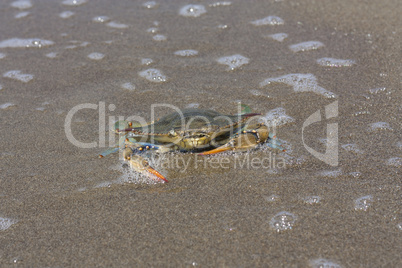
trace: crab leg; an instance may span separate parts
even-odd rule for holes
[[[202,155],[207,155],[219,153],[224,152],[230,150],[235,151],[235,150],[239,151],[243,151],[249,149],[254,148],[259,142],[258,136],[256,134],[246,132],[248,133],[244,133],[237,135],[227,143],[224,145],[219,147],[212,150],[201,153],[199,154]]]
[[[142,157],[138,155],[133,154],[133,150],[130,148],[126,148],[123,152],[123,156],[126,161],[128,161],[132,169],[142,174],[146,175],[150,175],[150,174],[154,175],[162,181],[167,183],[168,181],[165,177],[149,165],[148,161],[146,160]]]
[[[275,139],[273,135],[269,133],[267,126],[263,124],[257,124],[252,127],[249,126],[247,129],[243,129],[241,132],[236,134],[229,142],[224,145],[209,151],[201,153],[200,155],[207,155],[219,153],[230,150],[235,151],[242,151],[250,149],[256,147],[260,143],[268,141],[268,145],[272,148],[280,149],[283,150],[283,149],[280,145]]]

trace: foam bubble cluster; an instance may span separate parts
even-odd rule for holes
[[[344,60],[343,59],[327,58],[321,58],[317,60],[317,63],[322,66],[331,67],[349,67],[355,64],[355,61],[353,60],[348,59]]]
[[[199,108],[200,104],[198,103],[191,103],[187,105],[186,108]]]
[[[194,56],[198,55],[198,51],[196,50],[189,49],[187,50],[183,50],[175,51],[174,54],[178,56],[188,57],[189,56]]]
[[[19,1],[15,1],[11,3],[11,6],[15,8],[22,9],[28,9],[32,7],[32,3],[28,0],[17,0]]]
[[[265,18],[253,21],[250,23],[256,26],[274,25],[282,25],[284,24],[284,20],[279,17],[275,16],[267,16],[269,17],[265,17]]]
[[[321,197],[319,196],[309,196],[305,198],[304,197],[304,202],[307,204],[311,205],[320,203],[321,201]]]
[[[31,12],[23,11],[25,12],[20,12],[15,15],[14,17],[17,19],[23,18],[29,15],[30,13]]]
[[[287,231],[285,230],[290,230],[293,228],[297,218],[295,214],[285,211],[283,211],[278,213],[271,219],[270,224],[271,228],[272,228],[278,232]]]
[[[15,106],[15,104],[11,103],[5,103],[0,105],[0,109],[6,109],[10,107]]]
[[[0,48],[24,48],[22,47],[31,48],[39,48],[52,45],[54,44],[54,42],[49,40],[45,40],[37,38],[26,39],[16,38],[11,38],[13,39],[8,39],[0,42]]]
[[[386,162],[386,164],[390,166],[401,167],[402,165],[402,158],[400,157],[391,157],[393,158],[389,158]]]
[[[96,17],[95,17],[91,20],[94,22],[100,23],[104,23],[110,21],[110,18],[107,16],[98,16]]]
[[[75,13],[71,11],[63,11],[65,12],[61,12],[59,15],[60,18],[66,19],[72,17]]]
[[[146,8],[151,9],[157,7],[158,4],[154,1],[148,1],[142,4],[142,6]]]
[[[249,63],[249,58],[243,56],[239,54],[235,54],[235,55],[224,57],[217,59],[217,62],[220,64],[226,65],[228,66],[228,70],[234,70],[244,65]]]
[[[371,89],[369,90],[370,94],[378,94],[386,91],[386,87],[380,87],[382,88],[377,88]]]
[[[341,169],[338,169],[334,170],[326,170],[319,172],[319,176],[323,177],[334,178],[338,177],[342,175],[342,171]]]
[[[370,124],[368,130],[372,132],[382,130],[387,130],[391,131],[393,130],[389,124],[390,123],[384,122],[378,122]]]
[[[354,201],[354,209],[357,211],[367,211],[371,206],[373,201],[373,197],[370,195],[366,195],[368,196],[365,196],[358,198]]]
[[[26,83],[30,81],[34,78],[34,75],[28,74],[24,74],[19,70],[12,70],[3,74],[3,77],[12,79],[20,81]]]
[[[87,3],[88,0],[65,0],[61,3],[64,5],[69,6],[77,6]]]
[[[139,75],[149,81],[158,83],[163,82],[164,82],[168,79],[167,78],[160,70],[152,68],[139,72]]]
[[[273,194],[264,198],[267,202],[276,202],[280,200],[280,196]]]
[[[316,77],[312,74],[290,74],[274,78],[268,78],[259,84],[261,88],[274,82],[279,83],[284,83],[288,85],[293,86],[293,90],[296,92],[313,92],[317,94],[323,95],[328,98],[335,98],[335,94],[319,86],[318,85]]]
[[[325,259],[321,258],[319,259],[315,259],[310,261],[310,267],[313,268],[342,268],[342,266],[332,261]]]
[[[352,152],[357,154],[361,154],[363,153],[358,147],[356,144],[345,144],[340,146],[347,151]]]
[[[263,120],[266,120],[267,125],[271,125],[277,127],[278,127],[291,123],[295,122],[295,119],[286,114],[286,110],[283,107],[279,107],[269,111],[263,118]]]
[[[135,85],[131,84],[133,83],[128,82],[127,83],[123,83],[121,86],[121,88],[132,91],[135,90]]]
[[[308,42],[297,43],[299,44],[290,45],[289,48],[294,52],[301,52],[313,50],[316,50],[320,48],[324,47],[324,45],[322,42],[318,41],[306,41]]]
[[[0,53],[0,59],[2,59],[6,57],[6,54],[2,53]]]
[[[179,13],[181,16],[188,17],[198,17],[205,13],[206,13],[206,11],[205,6],[201,5],[194,4],[190,4],[190,5],[183,6],[179,11]]]
[[[17,223],[17,220],[10,219],[8,218],[4,218],[0,217],[0,231],[3,231],[7,229],[13,225],[13,224]]]
[[[163,41],[167,40],[167,37],[166,36],[161,34],[158,34],[153,36],[153,40],[158,41]]]
[[[233,3],[229,1],[219,1],[221,2],[217,2],[210,4],[209,3],[209,7],[216,7],[225,6],[229,6]]]
[[[45,56],[49,58],[56,58],[58,54],[55,52],[51,52],[45,55]]]
[[[149,65],[153,63],[153,60],[149,58],[142,58],[141,60],[141,64],[144,65]]]
[[[278,33],[274,34],[268,35],[268,37],[274,40],[279,42],[283,42],[288,36],[288,34],[284,33]]]
[[[100,60],[104,58],[105,56],[104,54],[96,52],[92,52],[94,53],[90,53],[87,57],[90,59],[95,60]]]
[[[123,29],[128,28],[128,25],[121,23],[116,22],[114,21],[110,21],[112,22],[108,22],[106,25],[109,27],[119,29]]]

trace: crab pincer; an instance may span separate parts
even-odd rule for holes
[[[142,157],[138,155],[132,154],[132,150],[129,148],[125,148],[127,149],[123,152],[123,156],[128,163],[129,163],[131,168],[136,171],[140,173],[145,175],[149,175],[151,174],[155,176],[162,181],[168,184],[168,180],[161,174],[150,165],[149,162]]]

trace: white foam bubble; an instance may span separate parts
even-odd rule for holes
[[[194,56],[198,55],[198,51],[196,50],[188,49],[186,50],[179,50],[174,52],[175,55],[180,56],[186,57],[190,56]]]
[[[136,86],[129,82],[126,83],[123,83],[121,86],[121,88],[132,91],[135,90]]]
[[[148,1],[142,4],[142,6],[146,8],[150,9],[154,8],[158,6],[158,3],[154,1]]]
[[[59,54],[55,52],[51,52],[45,55],[45,56],[49,58],[56,58],[58,55]]]
[[[283,42],[288,36],[288,34],[284,33],[278,33],[274,34],[268,35],[268,37],[274,40],[279,42]]]
[[[366,211],[371,207],[373,202],[373,197],[370,195],[366,195],[368,196],[365,196],[358,198],[354,201],[354,209],[357,211]]]
[[[44,107],[38,107],[36,108],[35,109],[35,110],[40,111],[45,111],[46,108]]]
[[[17,0],[19,1],[15,1],[11,3],[11,6],[15,8],[22,9],[28,9],[32,7],[32,3],[28,0]]]
[[[219,58],[217,61],[220,64],[227,65],[228,67],[227,71],[228,70],[234,70],[240,67],[249,63],[250,59],[239,54],[235,54],[235,55],[224,57]]]
[[[108,22],[106,25],[109,27],[119,29],[123,29],[128,28],[128,25],[116,22],[115,21],[110,21],[112,22]]]
[[[152,28],[148,28],[147,31],[148,33],[155,34],[159,31],[159,29],[155,27],[150,27]]]
[[[284,24],[284,20],[279,17],[275,16],[267,16],[269,17],[265,17],[265,18],[253,21],[250,23],[256,26],[274,25],[282,25]]]
[[[87,3],[88,0],[65,0],[61,2],[63,3],[61,4],[68,6],[77,6]]]
[[[361,177],[362,173],[361,175],[361,172],[351,172],[348,174],[355,178],[357,178]]]
[[[304,198],[303,201],[307,204],[314,205],[312,204],[317,204],[321,202],[321,197],[319,196],[308,196]]]
[[[356,144],[345,144],[340,146],[347,151],[352,152],[356,154],[361,154],[364,152],[360,150]]]
[[[152,68],[139,72],[139,75],[144,78],[152,82],[161,83],[159,82],[164,82],[168,79],[167,78],[160,70]]]
[[[376,131],[385,130],[391,131],[394,130],[390,127],[389,123],[385,122],[375,122],[377,123],[373,123],[369,125],[368,130],[372,132]]]
[[[341,176],[343,174],[341,169],[339,168],[340,169],[332,170],[325,170],[318,173],[318,175],[322,177],[335,178]]]
[[[355,61],[354,60],[346,59],[340,59],[330,58],[324,57],[326,58],[321,58],[317,60],[317,63],[322,66],[329,67],[349,67],[354,65],[355,63]]]
[[[144,65],[149,65],[153,63],[153,60],[149,58],[142,58],[141,60],[141,64]]]
[[[402,158],[400,157],[391,157],[393,158],[389,158],[386,162],[386,164],[390,166],[401,167],[402,165]]]
[[[194,4],[190,4],[190,5],[183,6],[179,11],[179,13],[181,16],[190,17],[198,17],[206,13],[206,11],[205,6],[201,5]]]
[[[268,202],[276,202],[280,200],[280,196],[273,194],[272,195],[264,197],[264,199]]]
[[[335,94],[319,86],[318,85],[316,77],[312,74],[294,74],[289,74],[282,76],[274,78],[268,78],[259,84],[261,88],[274,82],[279,83],[284,83],[288,85],[293,86],[293,90],[296,92],[313,92],[317,94],[323,95],[328,98],[335,98],[336,96]]]
[[[228,25],[224,24],[221,24],[217,26],[215,27],[222,30],[224,29],[228,29]]]
[[[199,108],[200,104],[198,103],[191,103],[187,105],[186,108]]]
[[[14,17],[17,19],[23,18],[28,16],[30,13],[31,12],[23,11],[25,12],[20,12],[15,15]]]
[[[105,56],[104,54],[96,52],[92,52],[94,53],[90,53],[87,57],[90,59],[95,60],[100,60],[104,58]]]
[[[378,94],[386,91],[386,87],[380,87],[382,88],[377,88],[371,89],[368,91],[372,94]]]
[[[262,119],[263,120],[267,122],[265,123],[269,126],[273,126],[278,127],[291,123],[295,123],[295,119],[286,114],[286,110],[282,107],[278,107],[269,111]]]
[[[208,5],[210,6],[208,7],[218,7],[225,6],[229,6],[233,3],[229,1],[218,1],[220,2],[216,2]]]
[[[166,36],[161,34],[158,34],[153,36],[153,40],[158,41],[163,41],[167,40],[167,37]]]
[[[81,47],[85,47],[89,45],[91,43],[89,42],[85,41],[80,44],[78,45]]]
[[[316,50],[320,48],[324,47],[324,45],[322,42],[318,41],[306,41],[308,42],[297,43],[299,44],[290,45],[289,48],[294,52],[301,52],[305,51]]]
[[[12,79],[20,81],[26,83],[30,81],[34,78],[34,75],[28,74],[24,74],[19,70],[12,70],[3,74],[3,77]]]
[[[2,59],[6,57],[6,54],[2,53],[0,53],[0,59]]]
[[[97,16],[93,18],[92,21],[95,22],[100,23],[104,23],[110,21],[110,18],[107,16]]]
[[[7,108],[15,106],[15,104],[11,103],[5,103],[0,105],[0,109],[7,109]]]
[[[20,48],[24,47],[29,48],[39,48],[52,45],[54,44],[54,42],[49,40],[45,40],[37,38],[26,39],[16,38],[11,38],[13,39],[8,39],[0,42],[0,48]]]
[[[290,230],[293,228],[295,223],[297,219],[296,215],[292,213],[285,211],[283,211],[278,213],[271,219],[270,224],[271,228],[279,232]]]
[[[325,259],[321,258],[319,259],[315,259],[310,261],[310,267],[313,268],[342,268],[342,266],[330,260]]]
[[[4,89],[3,88],[3,87],[0,83],[0,90]]]
[[[65,12],[61,12],[59,15],[60,18],[66,19],[72,17],[75,13],[76,12],[68,11],[63,11]]]
[[[0,217],[0,231],[3,231],[7,229],[13,225],[13,224],[17,223],[17,220],[12,219],[8,218],[4,218]]]

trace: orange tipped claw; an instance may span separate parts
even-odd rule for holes
[[[231,147],[221,147],[208,151],[198,154],[200,155],[209,155],[219,153],[232,149]]]
[[[168,180],[161,174],[157,171],[151,167],[149,166],[147,169],[148,172],[154,175],[163,181],[167,183],[168,183]]]

